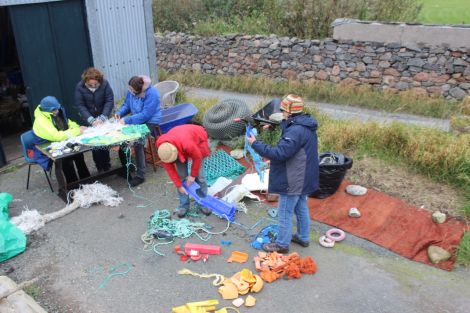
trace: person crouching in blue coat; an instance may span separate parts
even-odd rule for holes
[[[319,170],[317,140],[317,121],[309,115],[303,112],[304,104],[302,98],[296,95],[288,95],[281,101],[280,109],[283,114],[283,120],[280,125],[282,131],[280,140],[276,146],[267,145],[252,135],[246,138],[257,153],[270,160],[270,168],[268,192],[279,194],[278,212],[279,232],[275,242],[263,245],[263,249],[268,252],[288,253],[290,241],[305,247],[309,247],[310,229],[310,218],[307,203],[307,195],[317,190],[319,186]],[[292,235],[292,219],[295,212],[297,220],[297,233]]]
[[[155,129],[160,122],[161,116],[160,101],[160,97],[157,89],[151,85],[151,81],[149,77],[145,76],[134,76],[128,81],[129,90],[122,106],[115,114],[115,118],[120,120],[122,124],[130,125],[139,124],[146,124],[149,128],[151,133],[155,135]],[[137,186],[145,181],[145,163],[144,142],[138,142],[134,144],[136,156],[136,163],[137,171],[133,179],[129,172],[126,176],[131,186]],[[119,151],[120,161],[124,167],[127,163],[127,158],[122,148]],[[130,112],[131,116],[127,116]]]

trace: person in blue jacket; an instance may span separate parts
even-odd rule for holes
[[[134,76],[128,81],[129,90],[122,106],[115,114],[115,118],[119,120],[123,124],[146,124],[149,128],[152,134],[155,134],[155,129],[160,122],[161,116],[160,101],[160,97],[157,89],[151,85],[151,81],[149,77],[141,75],[142,76]],[[144,143],[138,142],[134,144],[136,156],[136,172],[135,177],[131,177],[130,172],[126,175],[131,186],[137,186],[145,181],[145,164]],[[120,160],[124,167],[127,163],[127,158],[122,148],[119,151]],[[130,112],[132,114],[127,116]]]
[[[111,116],[111,112],[114,106],[114,93],[108,82],[100,71],[92,67],[85,70],[81,77],[81,81],[76,85],[75,92],[75,104],[83,121],[91,126],[96,126],[104,122]],[[109,150],[103,149],[92,150],[92,155],[98,172],[108,171],[111,166]]]
[[[282,100],[280,107],[284,118],[280,125],[282,131],[280,140],[276,146],[270,146],[258,140],[252,135],[246,138],[256,152],[270,160],[270,167],[268,192],[279,194],[278,213],[279,231],[276,241],[263,245],[263,249],[268,252],[288,253],[290,241],[305,247],[309,246],[310,230],[310,218],[307,203],[307,195],[317,190],[319,185],[319,169],[317,143],[317,122],[313,117],[303,112],[304,104],[302,98],[296,95],[289,95]],[[297,220],[297,233],[292,235],[292,219],[295,212]]]

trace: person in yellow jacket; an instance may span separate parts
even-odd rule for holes
[[[34,115],[33,132],[35,136],[34,144],[40,144],[50,142],[63,141],[81,134],[86,127],[80,126],[75,122],[67,118],[65,110],[54,96],[47,96],[41,100],[40,104],[35,110]],[[62,159],[63,165],[63,170],[67,183],[78,180],[78,175],[81,179],[91,176],[85,163],[83,154],[77,154]],[[34,158],[37,163],[46,170],[50,169],[52,162],[49,158],[36,148],[34,148]],[[74,163],[77,169],[79,175],[75,172]]]

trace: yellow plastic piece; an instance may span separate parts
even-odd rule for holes
[[[216,310],[216,305],[218,305],[220,301],[216,300],[208,300],[206,301],[194,302],[188,303],[185,305],[177,307],[173,307],[172,310],[173,313],[204,313],[211,312]]]
[[[173,313],[191,313],[187,307],[186,305],[182,305],[184,306],[173,307],[172,310]]]
[[[251,283],[255,283],[256,281],[256,279],[253,274],[249,269],[245,268],[240,272],[241,279],[245,281],[246,282]]]
[[[219,301],[216,299],[212,299],[214,300],[210,300],[195,302],[191,302],[186,304],[186,306],[191,307],[202,307],[211,306],[215,306],[219,304]]]
[[[215,313],[228,313],[228,312],[226,308],[221,308],[221,309],[214,312]]]
[[[249,294],[245,300],[245,306],[250,307],[251,307],[255,306],[256,302],[256,298],[250,295]]]
[[[245,295],[250,291],[249,287],[243,290],[240,290],[238,291],[240,295]]]
[[[238,290],[235,284],[230,280],[231,283],[225,282],[224,281],[224,286],[219,287],[218,291],[222,296],[223,299],[227,300],[234,299],[238,297]]]
[[[260,276],[255,274],[254,276],[256,280],[255,284],[250,288],[250,291],[257,293],[258,292],[263,288],[264,283],[261,277]]]

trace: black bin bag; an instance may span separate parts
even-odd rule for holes
[[[344,178],[347,171],[349,169],[352,167],[353,162],[352,158],[346,156],[340,153],[328,152],[323,153],[319,154],[319,189],[316,191],[308,195],[309,197],[321,199],[326,198],[330,196],[336,192]]]

